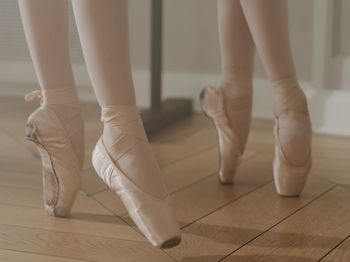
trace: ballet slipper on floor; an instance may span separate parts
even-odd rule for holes
[[[27,121],[26,135],[27,139],[35,144],[40,154],[42,163],[43,187],[43,194],[44,206],[49,214],[60,217],[64,217],[68,215],[72,207],[81,184],[83,160],[83,156],[76,153],[73,149],[71,137],[79,133],[81,145],[83,148],[84,138],[84,127],[82,118],[80,114],[76,116],[73,120],[64,125],[58,116],[50,107],[51,104],[63,104],[69,102],[72,96],[72,89],[55,89],[48,91],[42,91],[38,90],[26,95],[25,100],[31,101],[37,98],[41,98],[40,107],[31,114]]]
[[[121,170],[117,162],[130,151],[135,143],[149,143],[144,134],[142,123],[137,108],[133,106],[115,106],[114,109],[108,109],[111,114],[110,118],[113,118],[113,126],[118,129],[119,136],[112,149],[116,159],[112,159],[111,154],[108,150],[101,136],[97,143],[92,156],[92,163],[99,177],[104,181],[106,185],[120,197],[128,212],[131,218],[140,230],[152,245],[162,249],[174,247],[180,243],[181,239],[181,235],[180,230],[170,203],[170,198],[168,194],[163,198],[159,198],[153,195],[149,192],[146,192]],[[106,123],[108,121],[102,113],[102,121]],[[162,182],[158,186],[165,186]],[[160,181],[155,181],[156,186]],[[134,166],[132,168],[138,168]]]

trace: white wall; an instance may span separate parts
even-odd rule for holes
[[[164,65],[166,71],[177,72],[218,73],[219,69],[219,55],[216,19],[216,1],[210,0],[164,0],[164,42],[165,48]],[[310,78],[311,68],[312,28],[312,1],[295,0],[290,2],[290,12],[292,43],[300,75],[306,79]],[[16,61],[29,60],[29,57],[19,16],[17,1],[13,0],[0,0],[0,61]],[[133,67],[137,69],[145,69],[149,66],[150,0],[129,0],[130,6],[130,32]],[[80,49],[80,45],[73,18],[71,18],[71,52],[73,64],[82,64],[83,60]],[[256,72],[261,75],[263,70],[259,65]]]

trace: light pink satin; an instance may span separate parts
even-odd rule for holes
[[[43,188],[43,193],[44,205],[49,214],[57,216],[67,216],[70,212],[81,185],[82,172],[84,157],[84,124],[80,114],[76,115],[71,122],[63,123],[51,107],[57,104],[63,104],[74,99],[75,91],[71,88],[62,88],[58,89],[51,89],[43,91],[35,91],[25,96],[28,102],[41,98],[40,107],[31,114],[27,121],[27,128],[26,133],[27,139],[33,142],[36,146],[40,154],[42,162]],[[72,142],[73,138],[76,144],[80,144],[81,151],[76,152]]]

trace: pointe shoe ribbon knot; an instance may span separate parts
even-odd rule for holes
[[[24,98],[26,102],[31,102],[37,99],[42,99],[42,91],[40,90],[35,90],[31,92],[27,94],[26,94]]]

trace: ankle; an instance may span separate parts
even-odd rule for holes
[[[77,92],[75,88],[73,87],[61,87],[63,88],[58,88],[43,90],[41,91],[42,103],[44,105],[64,105],[75,106],[79,106],[79,100]]]
[[[230,99],[231,98],[248,97],[252,96],[252,71],[246,68],[231,67],[223,69],[222,73],[221,80],[219,87],[222,91],[226,99]]]
[[[287,78],[272,82],[272,86],[275,96],[275,108],[274,110],[276,114],[278,114],[283,111],[290,111],[297,112],[309,115],[307,103],[307,99],[296,78],[294,77],[292,78]]]
[[[138,110],[138,108],[134,105],[122,105],[120,106],[106,106],[102,107],[101,114],[101,120],[104,126],[103,131],[102,137],[107,147],[113,147],[113,146],[123,134],[128,135],[147,141],[147,139],[140,116]]]
[[[50,104],[46,105],[46,108],[48,108],[53,111],[62,122],[65,126],[65,124],[70,122],[73,121],[79,117],[82,117],[82,113],[80,105],[75,103],[73,104]]]
[[[76,119],[81,116],[81,108],[79,100],[76,89],[73,87],[65,87],[61,88],[54,88],[41,91],[39,95],[41,98],[41,105],[55,112],[55,113],[60,119],[64,125]]]

